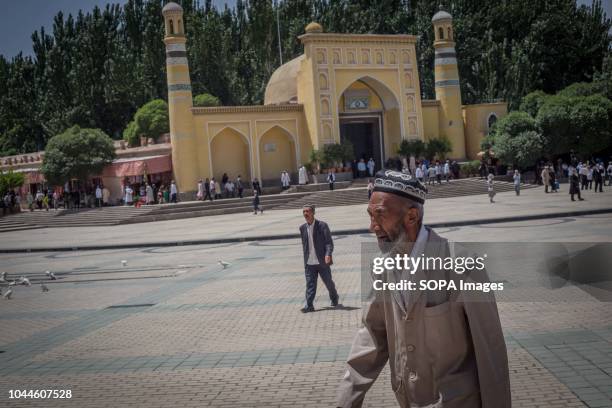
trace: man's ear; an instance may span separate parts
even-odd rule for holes
[[[407,212],[407,216],[406,216],[408,224],[412,226],[418,224],[420,216],[418,208],[412,207]]]

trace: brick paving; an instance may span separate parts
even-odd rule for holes
[[[62,272],[62,279],[51,284],[49,293],[41,293],[38,287],[18,287],[12,300],[0,299],[0,406],[107,407],[128,406],[157,407],[177,406],[194,407],[312,407],[333,406],[336,389],[350,345],[361,318],[359,254],[364,235],[337,237],[333,272],[344,309],[326,309],[329,299],[321,282],[315,306],[322,310],[305,316],[298,312],[303,300],[304,282],[299,242],[290,240],[203,246],[112,251],[0,256],[0,261],[10,275],[39,274],[47,268]],[[504,277],[510,289],[499,296],[499,308],[508,347],[514,407],[612,407],[612,306],[571,285],[551,290],[533,277],[511,272]],[[479,239],[539,240],[550,233],[580,230],[585,241],[591,235],[612,241],[612,219],[586,218],[564,223],[551,222],[522,227],[520,223],[479,231]],[[72,389],[72,400],[8,400],[8,389]],[[365,400],[368,407],[397,407],[391,388],[387,366]],[[476,228],[468,227],[441,232],[456,239]],[[225,271],[216,263],[221,258],[233,264]],[[128,267],[120,267],[123,259],[130,261]]]

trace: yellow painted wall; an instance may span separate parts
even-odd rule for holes
[[[499,103],[494,103],[471,105],[467,105],[463,106],[463,116],[464,120],[467,158],[471,160],[477,159],[477,154],[480,150],[480,144],[482,140],[488,133],[488,119],[490,114],[493,113],[497,116],[498,120],[507,115],[507,102],[501,102]]]
[[[228,132],[227,127],[231,127],[244,136],[241,140],[248,140],[250,148],[246,153],[249,159],[248,172],[241,170],[243,180],[247,180],[245,174],[262,179],[266,164],[261,160],[260,139],[271,131],[273,135],[285,132],[291,137],[292,155],[276,159],[290,172],[296,172],[299,165],[308,161],[308,155],[312,149],[303,111],[269,111],[263,107],[261,112],[256,110],[248,112],[241,111],[241,107],[223,107],[206,109],[202,113],[198,113],[198,108],[194,109],[194,120],[196,132],[199,178],[211,177],[211,173],[218,178],[218,173],[239,171],[232,167],[235,160],[231,153],[220,155],[217,149],[225,149],[217,139],[224,135],[214,136],[220,132]],[[216,149],[209,150],[209,143]],[[213,137],[213,143],[208,142]]]
[[[439,106],[431,104],[423,104],[422,107],[423,117],[425,142],[432,139],[439,138],[440,134],[439,129]]]
[[[243,180],[251,180],[249,149],[246,139],[237,131],[231,128],[225,128],[211,140],[211,150],[213,175],[219,182],[224,172],[232,179],[240,175]]]
[[[293,141],[286,131],[277,126],[275,126],[262,135],[259,142],[259,153],[261,168],[261,180],[280,179],[280,175],[281,171],[286,170],[290,172],[296,171],[295,148]],[[266,152],[265,146],[273,144],[275,150]]]

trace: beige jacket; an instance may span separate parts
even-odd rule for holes
[[[363,312],[363,326],[356,335],[347,361],[348,369],[338,389],[338,407],[361,407],[366,393],[389,360],[392,387],[400,406],[404,408],[426,406],[442,399],[442,408],[472,407],[503,408],[511,406],[509,375],[506,348],[493,292],[455,291],[410,291],[406,307],[398,291],[374,291]],[[443,271],[420,271],[408,278],[417,282],[423,279],[447,279],[482,282],[488,281],[485,270],[477,274],[474,270],[469,276]],[[449,256],[448,242],[430,229],[426,256]],[[393,273],[385,274],[385,280],[394,280]]]

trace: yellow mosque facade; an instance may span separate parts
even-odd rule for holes
[[[304,48],[303,54],[279,67],[272,75],[266,87],[264,105],[252,106],[193,107],[182,7],[175,3],[168,3],[164,9],[168,99],[173,172],[180,191],[194,191],[198,180],[208,177],[220,179],[224,172],[232,178],[240,175],[243,180],[260,179],[263,185],[278,185],[281,171],[296,172],[299,166],[307,162],[311,151],[330,143],[352,142],[356,159],[373,157],[378,167],[390,157],[396,157],[399,145],[403,139],[428,140],[445,136],[452,142],[452,152],[447,156],[458,160],[475,159],[480,149],[480,142],[493,122],[507,113],[507,106],[504,102],[462,106],[451,14],[441,11],[433,16],[432,23],[435,34],[435,100],[421,100],[416,50],[417,37],[412,35],[343,34],[326,33],[318,23],[310,23],[299,38]]]

